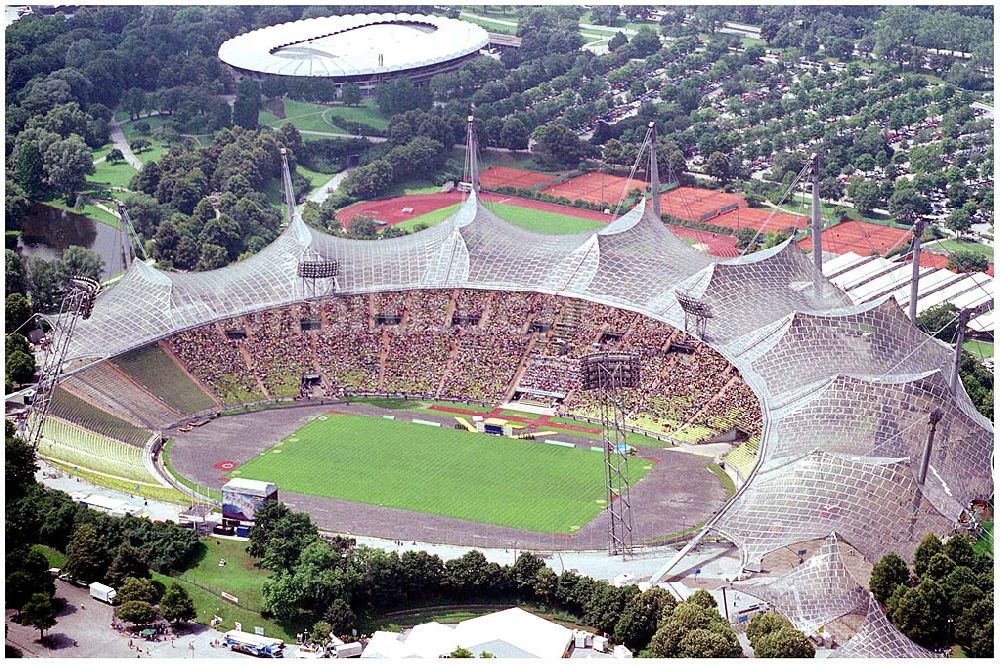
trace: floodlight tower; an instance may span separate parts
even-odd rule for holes
[[[633,548],[633,527],[628,470],[629,449],[626,442],[624,400],[623,389],[638,388],[640,380],[640,361],[638,355],[619,353],[596,353],[584,357],[581,362],[582,390],[597,391],[601,407],[602,439],[605,456],[607,510],[609,519],[608,544],[609,555],[631,556]]]
[[[61,375],[63,366],[78,319],[88,319],[92,312],[95,299],[100,289],[100,283],[90,277],[69,277],[67,288],[61,301],[59,313],[55,319],[49,319],[52,328],[45,346],[39,379],[27,416],[23,424],[25,441],[36,451],[43,431],[44,422],[48,414],[55,387]]]

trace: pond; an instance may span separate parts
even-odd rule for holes
[[[36,202],[31,205],[21,224],[22,231],[18,244],[18,251],[25,257],[38,257],[48,260],[59,259],[67,246],[76,245],[96,251],[104,261],[102,279],[106,279],[123,271],[118,230],[77,213],[58,209]]]

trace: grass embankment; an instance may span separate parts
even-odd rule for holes
[[[978,554],[986,554],[992,557],[994,549],[994,525],[993,521],[983,523],[983,532],[979,539],[974,545],[974,551]]]
[[[994,356],[994,343],[986,342],[975,340],[969,340],[964,342],[963,347],[966,351],[972,354],[979,359],[992,359]]]
[[[389,119],[383,116],[372,99],[365,99],[357,106],[347,106],[340,104],[324,104],[287,99],[283,99],[284,117],[280,118],[269,110],[261,110],[258,120],[261,125],[278,128],[287,123],[291,123],[301,132],[321,132],[339,134],[352,134],[356,133],[343,125],[354,123],[362,123],[380,131],[388,130]]]
[[[497,203],[486,203],[486,207],[499,217],[515,225],[535,232],[551,234],[575,234],[600,228],[604,226],[602,222],[552,212]],[[419,224],[433,226],[443,221],[458,210],[461,204],[455,204],[413,218],[398,225],[403,229],[411,231]]]
[[[136,169],[123,160],[113,163],[106,161],[106,156],[114,147],[111,142],[91,152],[96,172],[85,177],[88,183],[101,188],[107,187],[127,189],[132,177],[137,173]]]
[[[943,254],[953,253],[959,251],[970,251],[985,257],[992,262],[994,255],[994,248],[988,245],[968,240],[942,239],[926,245],[923,248],[932,253]]]
[[[338,415],[319,417],[236,470],[240,476],[269,479],[288,491],[367,503],[540,532],[572,533],[594,518],[604,506],[596,489],[603,487],[603,454],[594,451],[568,448],[536,442],[490,437],[457,430],[362,416]],[[640,480],[648,470],[638,465],[630,469],[633,484]]]

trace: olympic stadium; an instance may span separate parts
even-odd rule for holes
[[[455,19],[427,15],[409,14],[373,13],[312,18],[266,27],[240,35],[223,43],[218,54],[220,59],[242,74],[258,78],[266,75],[327,78],[339,83],[355,83],[366,89],[386,77],[405,76],[421,83],[436,74],[453,70],[487,46],[489,39],[486,31],[477,25]]]
[[[892,298],[855,306],[793,241],[731,260],[704,254],[672,234],[645,201],[597,232],[550,236],[512,225],[495,216],[474,185],[458,212],[435,227],[379,242],[345,239],[308,228],[295,212],[278,240],[248,259],[215,271],[178,274],[135,261],[119,281],[99,294],[88,317],[78,322],[66,356],[74,366],[54,393],[39,453],[65,469],[87,469],[144,493],[209,493],[242,470],[289,468],[309,429],[320,423],[347,423],[349,403],[367,396],[444,399],[469,406],[509,404],[517,396],[560,403],[569,414],[594,414],[598,409],[579,385],[579,363],[589,351],[631,352],[642,358],[642,383],[624,397],[641,467],[632,489],[640,545],[671,534],[686,550],[703,538],[723,539],[738,547],[743,574],[733,587],[769,603],[809,633],[854,618],[835,656],[931,656],[894,628],[864,588],[864,567],[891,550],[909,559],[924,534],[949,534],[968,525],[973,504],[992,499],[992,424],[975,410],[961,383],[952,379],[952,348],[918,330]],[[446,467],[459,449],[435,453],[436,433],[413,444],[409,430],[392,440],[397,459],[369,466],[320,440],[286,494],[326,529],[442,543],[547,549],[600,547],[599,505],[574,525],[513,520],[502,513],[504,486],[528,487],[532,513],[561,512],[562,466],[533,486],[524,479],[551,441],[469,454],[492,477],[466,491],[486,505],[468,514],[465,499],[437,498],[438,512],[412,497],[406,503],[364,484],[411,455],[434,454],[458,486],[472,471]],[[655,446],[643,424],[682,424],[670,439],[675,448],[695,449],[723,429],[742,430],[747,437],[719,461],[738,486],[730,498],[710,491],[711,479],[681,462],[694,457]],[[304,478],[322,488],[362,483],[364,497],[293,488]],[[164,437],[172,437],[172,470],[158,453]],[[491,459],[509,462],[508,478],[489,465]],[[782,574],[774,561],[798,553]],[[682,512],[693,529],[677,531]],[[253,407],[295,405],[252,413]],[[669,564],[652,581],[669,575]]]

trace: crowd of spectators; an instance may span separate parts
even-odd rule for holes
[[[194,376],[227,404],[247,401],[264,397],[255,376],[247,365],[247,361],[240,349],[238,340],[231,340],[217,325],[212,324],[173,335],[167,341],[174,354]],[[242,324],[237,319],[236,324],[242,328]]]
[[[531,389],[564,395],[562,403],[553,402],[563,414],[597,415],[597,396],[580,390],[580,357],[597,350],[634,352],[641,356],[642,386],[625,391],[626,411],[630,418],[665,431],[687,425],[719,430],[734,425],[758,429],[762,418],[756,397],[737,377],[733,366],[707,346],[668,325],[613,307],[542,294],[464,290],[432,290],[339,297],[260,312],[173,336],[169,342],[183,363],[224,400],[257,393],[262,385],[271,397],[299,396],[306,373],[320,375],[322,390],[330,397],[362,392],[378,392],[472,400],[495,404],[508,399],[517,391],[531,395]],[[229,339],[226,328],[244,330],[245,339]]]

